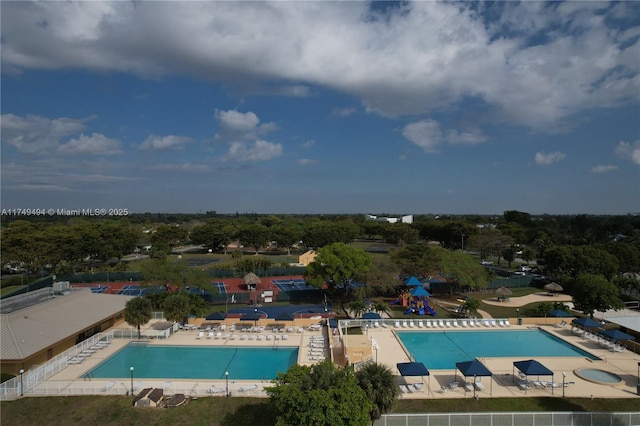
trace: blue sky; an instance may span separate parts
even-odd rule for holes
[[[616,2],[370,3],[362,2],[1,2],[2,35],[1,202],[3,209],[26,208],[126,208],[133,212],[201,212],[429,214],[499,214],[506,210],[559,214],[623,214],[640,211],[640,2]]]

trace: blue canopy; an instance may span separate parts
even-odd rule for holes
[[[429,376],[430,374],[428,370],[423,363],[419,362],[408,362],[404,363],[397,363],[397,367],[402,377],[403,376]]]
[[[411,295],[415,297],[427,296],[431,296],[431,294],[421,286],[418,286],[410,292]]]
[[[422,284],[416,277],[412,276],[410,277],[404,281],[404,284],[408,286],[421,286]]]
[[[365,312],[361,317],[361,319],[366,319],[370,320],[375,319],[381,319],[381,318],[380,314],[373,312]]]
[[[581,317],[583,318],[577,318],[572,321],[572,325],[574,325],[583,328],[596,328],[601,327],[601,323],[586,317]]]
[[[558,309],[554,309],[556,310],[551,310],[547,312],[547,315],[554,317],[572,317],[575,315],[572,315],[565,311]]]
[[[294,315],[288,312],[283,312],[276,315],[275,320],[278,321],[293,321],[294,319]]]
[[[605,337],[616,341],[625,340],[635,340],[635,337],[616,329],[612,329],[610,330],[604,330],[599,333],[601,335]]]
[[[217,311],[210,314],[206,317],[206,320],[216,320],[216,321],[220,320],[224,320],[227,316],[225,313]]]
[[[258,313],[245,313],[241,315],[241,321],[256,321],[260,319],[261,317],[262,316]]]
[[[477,360],[461,362],[456,363],[456,367],[465,377],[476,376],[492,376],[491,371],[486,368],[481,362]]]
[[[554,373],[542,364],[537,361],[532,359],[533,360],[517,361],[512,364],[521,372],[526,375],[531,375],[542,376],[549,375],[553,376]]]
[[[337,322],[338,321],[334,318],[330,318],[328,319],[329,323],[329,327],[333,329],[336,329],[338,325]]]

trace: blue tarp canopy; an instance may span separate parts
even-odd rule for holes
[[[431,294],[421,286],[419,286],[414,289],[410,291],[411,295],[415,297],[430,296],[431,296]]]
[[[217,311],[219,312],[214,312],[210,314],[206,317],[206,320],[212,320],[216,321],[223,320],[228,316],[225,313],[221,312]]]
[[[429,376],[430,374],[428,370],[423,363],[419,362],[408,362],[404,363],[397,363],[397,367],[402,377],[403,376]]]
[[[556,310],[551,310],[547,312],[547,315],[554,317],[571,317],[575,316],[567,312],[559,309],[554,309]]]
[[[335,329],[338,327],[337,320],[334,318],[330,318],[328,319],[329,325],[329,327]]]
[[[361,317],[361,319],[373,320],[376,319],[381,319],[381,318],[380,314],[373,312],[365,312]]]
[[[404,281],[404,284],[408,286],[420,286],[423,284],[414,276],[412,276],[410,277]]]
[[[241,315],[241,321],[256,321],[260,319],[261,317],[262,316],[258,313],[245,313]]]
[[[293,314],[287,312],[283,312],[276,315],[275,320],[278,321],[292,321],[295,319],[294,318]]]
[[[596,328],[601,327],[601,323],[586,317],[581,317],[583,318],[578,318],[573,320],[572,322],[572,326],[577,326],[583,328]]]
[[[605,330],[600,332],[599,334],[604,337],[617,341],[624,340],[635,340],[635,337],[616,329],[611,329],[613,330]]]
[[[486,368],[481,362],[476,359],[471,361],[460,362],[456,363],[456,368],[461,371],[464,377],[474,377],[475,382],[475,377],[492,376],[491,371]],[[491,379],[491,388],[490,393],[492,396],[492,388],[493,382]],[[474,385],[474,397],[476,388]],[[465,395],[467,389],[465,385]],[[457,371],[456,372],[456,382],[457,380]]]
[[[514,367],[527,376],[552,376],[552,382],[554,373],[546,367],[539,362],[535,360],[531,359],[532,360],[518,361],[513,363]],[[513,374],[514,379],[515,381],[515,374]],[[553,393],[553,386],[552,388],[552,395]]]

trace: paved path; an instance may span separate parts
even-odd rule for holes
[[[532,303],[541,302],[563,302],[572,301],[572,297],[570,295],[562,294],[558,294],[555,296],[549,296],[547,292],[539,292],[537,293],[519,297],[512,297],[505,301],[498,301],[496,297],[486,298],[482,301],[487,304],[499,306],[514,307],[521,307]]]

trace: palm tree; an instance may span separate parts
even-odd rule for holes
[[[391,310],[388,304],[381,302],[379,302],[374,305],[374,311],[377,312],[382,315],[382,314],[386,314],[391,317]]]
[[[348,306],[349,310],[353,313],[354,317],[357,318],[366,310],[366,308],[362,300],[358,299],[349,302]]]
[[[125,306],[125,321],[130,325],[137,328],[138,332],[138,339],[142,338],[140,330],[141,326],[149,322],[152,316],[152,309],[151,302],[144,297],[137,297],[128,301]]]
[[[399,389],[395,382],[394,376],[392,372],[389,368],[381,364],[373,363],[367,365],[356,373],[360,386],[365,392],[374,406],[369,413],[372,424],[384,414],[392,409],[399,395]]]
[[[462,306],[463,311],[464,311],[468,313],[468,315],[477,315],[479,309],[481,304],[480,300],[474,297],[468,297]]]

